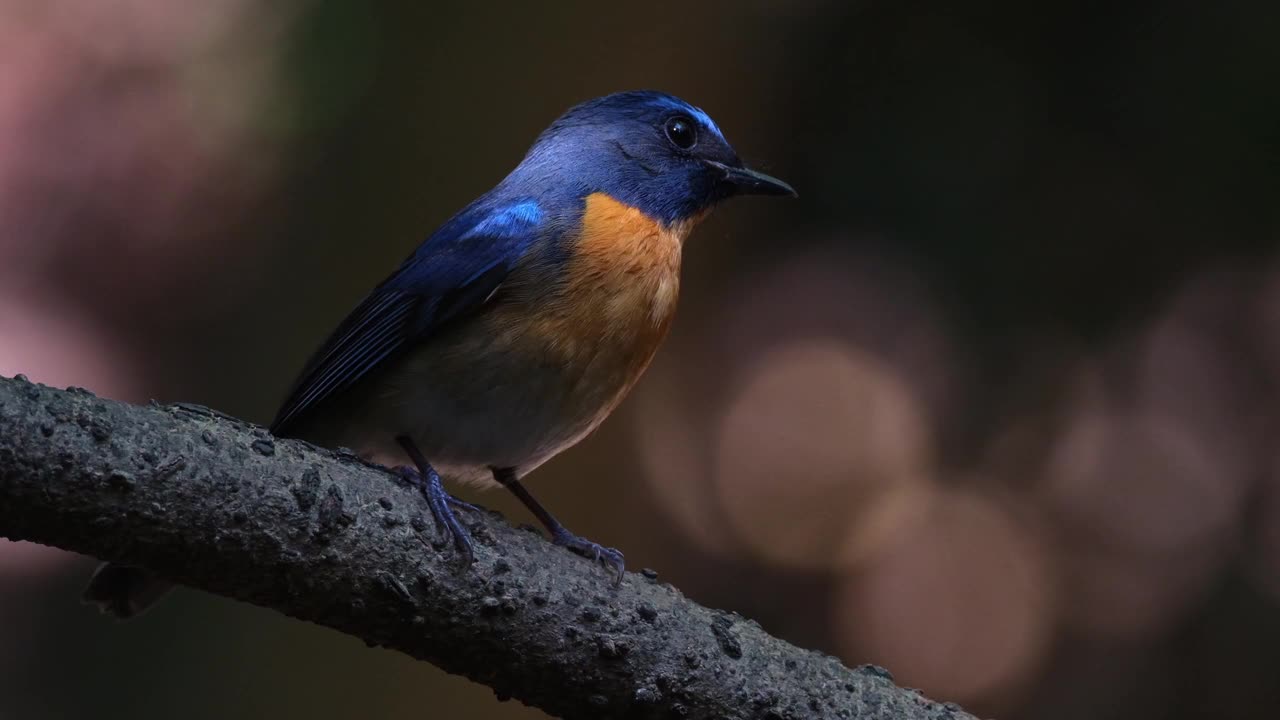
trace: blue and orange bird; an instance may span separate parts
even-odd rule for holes
[[[745,167],[712,119],[701,110],[667,93],[644,91],[608,95],[574,106],[541,134],[512,173],[440,227],[358,305],[311,358],[271,426],[272,433],[331,447],[343,446],[398,467],[400,474],[421,489],[438,525],[449,531],[458,550],[470,558],[473,542],[454,509],[470,507],[447,494],[441,479],[502,486],[514,493],[547,528],[554,543],[612,566],[622,578],[623,554],[571,533],[526,490],[520,478],[591,433],[619,404],[649,363],[670,326],[677,300],[682,246],[691,229],[719,202],[737,195],[795,195],[788,184]],[[102,570],[87,596],[128,615],[151,596],[146,583]]]

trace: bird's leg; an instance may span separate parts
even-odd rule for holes
[[[440,476],[423,456],[411,439],[406,436],[400,436],[395,439],[410,457],[417,469],[402,467],[397,469],[402,478],[419,489],[426,499],[438,528],[447,531],[451,536],[457,549],[465,556],[468,562],[474,561],[473,545],[470,534],[453,513],[451,506],[479,510],[474,506],[454,498],[444,489]]]
[[[620,583],[625,571],[624,555],[616,549],[603,546],[573,533],[566,528],[537,501],[519,481],[513,468],[492,468],[494,479],[513,493],[537,518],[547,529],[554,544],[563,546],[583,556],[606,565],[616,572],[615,584]]]
[[[423,479],[422,474],[413,466],[402,465],[391,468],[405,483],[413,487],[423,489],[429,483]],[[473,504],[462,500],[446,492],[445,498],[449,505],[456,509],[480,513],[486,512],[485,508]]]

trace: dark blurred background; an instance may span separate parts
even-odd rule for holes
[[[1273,718],[1280,703],[1280,412],[1280,4],[1251,2],[830,2],[399,4],[343,0],[254,3],[247,0],[0,0],[0,371],[131,401],[192,401],[264,423],[310,351],[353,304],[439,222],[504,176],[541,129],[572,103],[614,90],[651,87],[677,93],[711,112],[748,161],[795,184],[800,201],[737,201],[703,225],[687,246],[681,309],[670,340],[630,400],[589,440],[537,472],[532,485],[573,529],[626,551],[630,567],[651,567],[700,603],[739,611],[794,643],[890,668],[901,683],[1002,719]],[[544,717],[430,666],[264,610],[184,589],[135,624],[112,624],[77,602],[91,560],[37,546],[0,543],[0,718]],[[529,519],[503,493],[480,497],[518,522]]]

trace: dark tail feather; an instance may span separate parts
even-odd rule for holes
[[[82,598],[85,603],[97,605],[102,612],[124,621],[144,611],[166,594],[173,587],[172,583],[161,579],[142,569],[113,563],[105,563],[98,568],[91,578]]]

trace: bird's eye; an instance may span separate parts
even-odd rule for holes
[[[669,141],[678,148],[684,150],[689,150],[696,144],[697,140],[696,126],[690,118],[679,114],[665,121],[664,127],[666,135]]]

